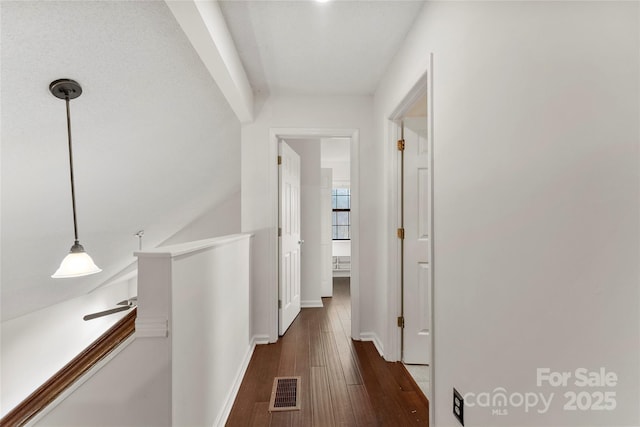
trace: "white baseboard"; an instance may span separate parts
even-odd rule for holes
[[[255,345],[267,344],[271,343],[268,335],[254,335],[252,339],[252,344],[255,348]]]
[[[229,416],[248,367],[256,345],[269,343],[269,337],[266,335],[254,335],[249,344],[248,348],[241,365],[237,373],[232,387],[226,399],[222,410],[215,421],[214,426],[224,426]]]
[[[301,301],[300,306],[301,304],[301,308],[320,308],[324,307],[322,300],[321,299],[319,300],[311,300]]]
[[[380,356],[384,358],[383,346],[379,338],[376,333],[372,332],[364,332],[360,334],[360,339],[363,341],[372,341],[374,345]]]

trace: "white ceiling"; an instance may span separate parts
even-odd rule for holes
[[[250,81],[255,91],[262,93],[294,95],[369,95],[374,93],[380,79],[423,5],[423,0],[359,0],[336,0],[323,3],[311,0],[287,1],[228,1],[220,1],[220,6]]]
[[[239,193],[239,123],[164,2],[156,1],[82,1],[60,2],[38,1],[1,1],[1,145],[2,319],[7,319],[89,291],[134,261],[133,253],[137,248],[136,230],[145,229],[144,246],[157,245],[211,207]],[[81,97],[71,101],[71,111],[80,241],[104,272],[96,275],[74,279],[53,279],[49,278],[73,243],[73,238],[64,101],[54,98],[47,89],[50,82],[62,77],[76,79],[85,89]]]
[[[1,318],[8,319],[86,293],[133,263],[138,242],[134,232],[145,229],[145,247],[154,247],[214,206],[239,193],[239,124],[219,89],[163,1],[4,1],[0,2],[1,139]],[[355,95],[372,94],[393,55],[407,33],[424,1],[335,1],[324,3],[304,1],[225,1],[220,5],[254,90],[266,94],[324,94]],[[49,93],[48,84],[58,78],[75,78],[85,91],[71,106],[80,241],[104,271],[100,274],[76,279],[55,280],[50,278],[73,242],[64,103]]]

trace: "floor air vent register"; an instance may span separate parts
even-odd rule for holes
[[[269,411],[273,412],[278,411],[285,411],[300,410],[300,404],[299,389],[301,377],[276,377],[274,380],[270,402]]]

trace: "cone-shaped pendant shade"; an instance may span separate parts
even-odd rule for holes
[[[74,244],[69,253],[63,260],[59,268],[51,277],[54,278],[64,278],[79,277],[94,274],[102,271],[93,261],[91,257],[87,254],[82,246],[78,243]]]

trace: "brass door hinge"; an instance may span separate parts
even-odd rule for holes
[[[397,147],[398,151],[404,151],[405,149],[405,140],[403,139],[399,139],[397,142]]]
[[[398,318],[397,316],[397,325],[398,327],[403,328],[405,327],[405,323],[404,318],[403,316],[399,316]]]
[[[405,232],[404,228],[398,228],[397,231],[397,237],[400,239],[404,239],[405,237]]]
[[[280,165],[282,164],[282,157],[279,155],[277,159],[277,164]]]

